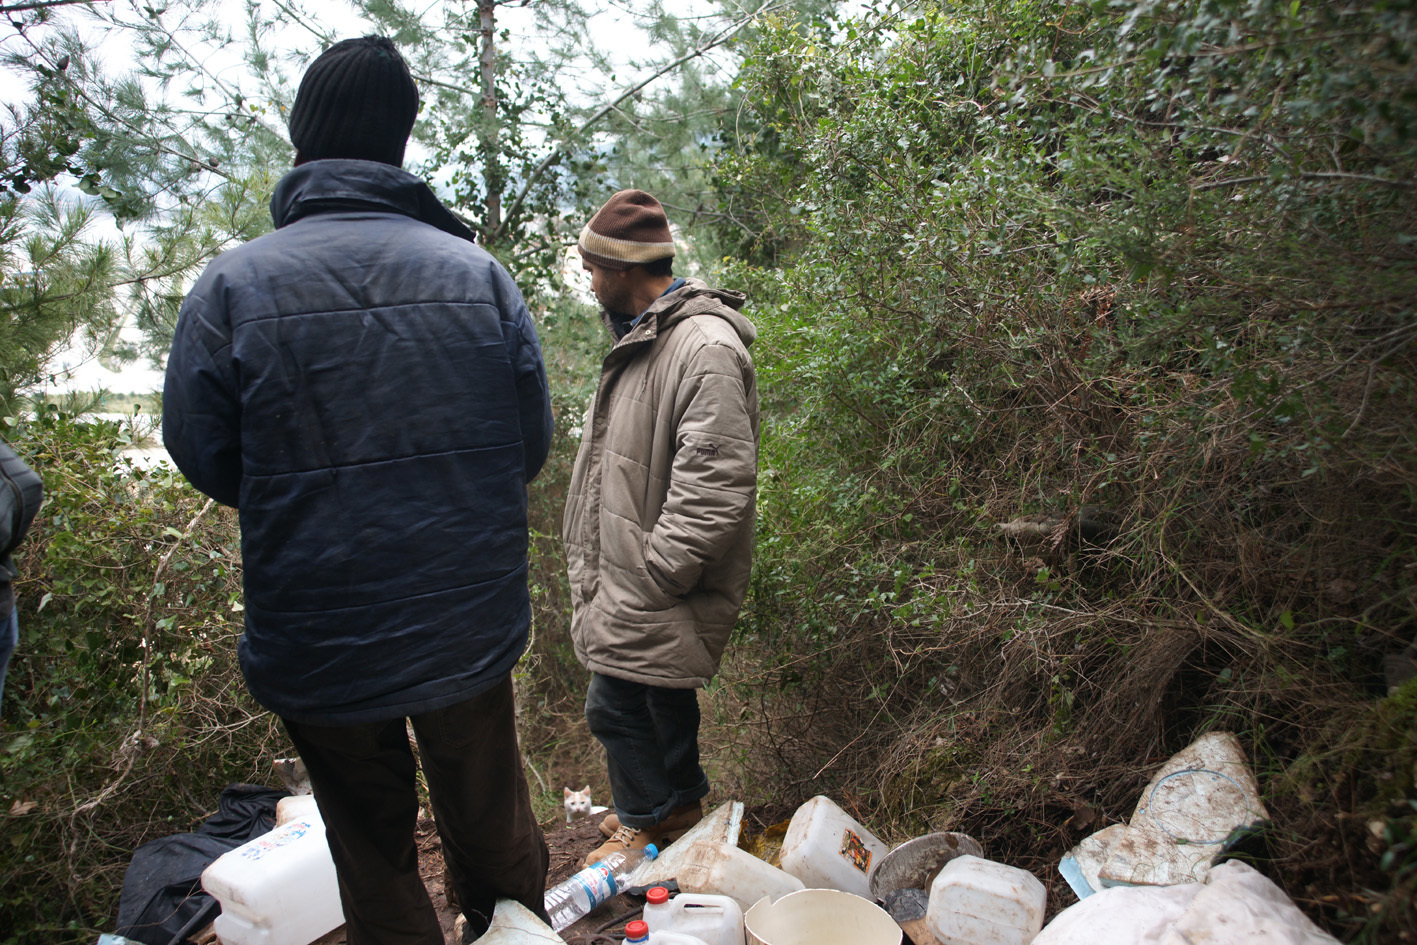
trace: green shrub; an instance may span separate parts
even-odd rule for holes
[[[1169,0],[1131,4],[975,1],[869,12],[826,40],[784,24],[764,30],[741,79],[763,136],[718,168],[725,194],[763,193],[758,231],[791,261],[771,271],[728,262],[720,282],[751,287],[761,338],[755,348],[767,408],[755,583],[721,712],[742,722],[745,785],[789,804],[822,789],[857,799],[883,830],[971,829],[992,852],[1048,878],[1066,904],[1054,864],[1079,837],[1077,811],[1125,820],[1153,766],[1211,727],[1238,731],[1266,785],[1319,739],[1325,720],[1365,703],[1380,685],[1379,659],[1417,634],[1410,570],[1417,558],[1417,329],[1417,137],[1417,23],[1410,3],[1301,5],[1233,0]],[[1310,838],[1339,834],[1353,806],[1293,807],[1278,800],[1275,876],[1298,893]],[[1385,894],[1377,855],[1361,854],[1324,878],[1360,903]],[[1354,911],[1310,910],[1337,932],[1356,934]],[[1104,537],[1082,544],[1079,522],[1109,512]],[[1038,524],[1033,540],[1007,538],[999,524]]]
[[[0,755],[5,843],[0,844],[0,941],[92,941],[99,931],[111,930],[124,871],[135,847],[160,836],[190,831],[214,811],[220,790],[232,781],[270,781],[270,762],[285,753],[272,719],[247,696],[236,664],[235,645],[241,626],[239,543],[234,512],[208,502],[169,467],[136,467],[124,452],[143,431],[135,422],[86,422],[47,406],[32,420],[12,420],[5,436],[45,480],[46,502],[16,560],[22,574],[16,584],[21,636],[5,689]]]

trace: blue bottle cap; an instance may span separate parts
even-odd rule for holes
[[[651,843],[646,845],[644,849],[647,858],[651,860],[655,859],[659,854],[659,849],[655,844]]]

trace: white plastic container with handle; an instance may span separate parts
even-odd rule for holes
[[[680,889],[692,893],[703,893],[726,896],[734,900],[744,911],[766,895],[773,900],[804,888],[801,880],[731,844],[714,841],[696,841],[682,855],[677,878]]]
[[[335,870],[325,836],[325,827],[317,812],[308,812],[222,855],[204,871],[200,880],[204,889],[218,900],[222,910],[214,924],[214,931],[224,945],[306,945],[344,923]]]
[[[1042,928],[1046,902],[1046,888],[1029,871],[966,854],[949,861],[931,883],[926,920],[927,927],[943,945],[1028,945]]]
[[[816,796],[805,803],[794,813],[783,841],[780,857],[782,869],[800,879],[807,888],[837,889],[874,901],[869,882],[871,872],[889,852],[889,847],[827,797]]]
[[[744,937],[743,911],[735,899],[729,896],[701,893],[682,893],[670,898],[665,887],[653,887],[647,893],[643,916],[651,934],[656,932],[687,934],[703,941],[707,945],[743,945]]]

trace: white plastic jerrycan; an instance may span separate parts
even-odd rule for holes
[[[317,812],[308,812],[220,856],[201,874],[202,887],[219,901],[222,911],[214,923],[214,931],[224,945],[306,945],[344,923],[334,866],[326,842],[324,825]]]
[[[729,896],[700,893],[681,893],[671,899],[665,887],[655,887],[648,890],[643,915],[654,943],[653,933],[670,932],[690,935],[702,940],[707,945],[744,945],[743,911],[737,901]]]
[[[871,871],[889,851],[889,847],[825,796],[818,796],[801,805],[792,818],[782,844],[780,859],[783,870],[801,879],[807,888],[823,888],[844,891],[874,901],[869,882]]]
[[[783,896],[805,888],[801,880],[732,844],[707,840],[694,842],[683,856],[678,872],[679,888],[688,893],[704,893],[730,897],[744,910],[765,896],[774,901]]]
[[[943,945],[1028,945],[1042,928],[1046,902],[1046,890],[1042,883],[1028,871],[971,855],[964,855],[949,861],[932,881],[926,918],[927,927]]]
[[[312,793],[302,795],[290,795],[279,799],[277,803],[275,824],[276,828],[296,819],[310,815],[319,816],[318,806]]]

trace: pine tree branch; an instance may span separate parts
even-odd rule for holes
[[[273,0],[274,6],[283,12],[296,24],[303,28],[319,41],[322,47],[330,45],[334,35],[318,29],[309,22],[301,12],[294,9],[281,0]]]
[[[36,2],[0,6],[0,12],[5,14],[35,10],[39,10],[69,5],[82,4],[88,5],[96,0],[36,0]],[[97,2],[110,2],[110,0],[97,0]]]
[[[196,155],[179,151],[169,146],[156,136],[136,126],[118,115],[105,104],[99,101],[66,70],[59,70],[42,49],[25,33],[21,35],[34,51],[35,55],[45,60],[48,65],[64,77],[64,81],[96,112],[102,115],[110,121],[134,134],[138,139],[146,141],[155,151],[190,162],[210,172],[229,180],[233,179],[231,174],[212,165],[207,160]]]
[[[233,106],[244,98],[239,92],[233,89],[208,67],[206,59],[197,55],[180,41],[176,33],[168,28],[155,16],[154,21],[154,28],[160,32],[171,46],[177,49],[193,69],[212,83]],[[248,116],[255,120],[269,133],[277,137],[283,137],[283,132],[269,123],[260,115]],[[114,18],[113,23],[136,32],[140,32],[147,27],[120,23]]]
[[[761,16],[787,6],[790,0],[766,0],[759,8],[727,26],[717,34],[691,51],[662,66],[649,76],[628,89],[580,123],[568,140],[575,140],[596,124],[617,110],[620,105],[660,78],[688,62],[725,43],[745,27]],[[488,236],[488,242],[494,242],[503,235],[510,221],[515,219],[522,205],[539,179],[553,166],[565,157],[569,151],[569,144],[562,143],[543,159],[526,179],[504,213],[502,223]]]

